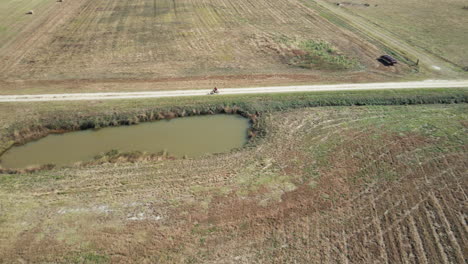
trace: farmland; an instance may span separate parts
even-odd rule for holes
[[[234,1],[212,0],[194,1],[184,0],[176,1],[162,0],[112,1],[96,0],[53,2],[43,0],[44,9],[38,8],[33,16],[23,15],[30,1],[19,0],[3,2],[1,11],[5,13],[14,7],[15,12],[1,20],[0,43],[5,43],[0,50],[0,56],[4,62],[1,66],[2,92],[10,90],[17,93],[28,88],[48,92],[55,87],[66,89],[71,86],[77,91],[85,89],[92,92],[96,87],[83,87],[95,82],[98,87],[110,86],[117,90],[121,86],[130,86],[126,81],[135,81],[135,89],[146,89],[138,82],[151,81],[152,88],[169,87],[167,83],[177,82],[180,89],[186,86],[185,81],[192,81],[189,85],[211,86],[215,84],[240,86],[251,85],[259,80],[263,83],[294,83],[309,82],[382,80],[405,75],[411,70],[404,64],[395,68],[384,67],[375,60],[384,51],[353,33],[326,20],[313,9],[299,0],[276,1]],[[11,23],[20,18],[26,22]]]
[[[88,262],[162,262],[179,263],[324,262],[444,262],[463,263],[467,253],[466,204],[467,104],[441,105],[334,107],[305,108],[294,105],[314,101],[306,95],[288,97],[260,96],[251,100],[237,98],[151,100],[126,102],[95,102],[85,106],[78,103],[40,103],[13,106],[2,104],[2,135],[12,128],[36,122],[52,122],[78,114],[85,116],[94,111],[138,111],[156,104],[171,107],[202,103],[211,109],[218,104],[233,107],[232,102],[239,100],[239,107],[261,112],[257,122],[265,133],[245,148],[229,153],[190,159],[127,162],[81,165],[26,174],[0,175],[0,196],[1,213],[0,246],[0,259],[6,261],[83,263]],[[318,103],[341,96],[336,93],[319,95]],[[398,96],[390,92],[381,92],[373,101],[384,103],[381,98]],[[365,98],[365,92],[344,94],[343,98]],[[407,99],[412,97],[411,92],[405,91]]]
[[[466,1],[461,0],[439,1],[433,0],[425,1],[417,0],[385,1],[381,0],[369,1],[354,0],[350,1],[343,1],[341,8],[366,19],[371,23],[378,25],[383,30],[387,30],[399,38],[436,56],[452,63],[456,65],[460,68],[468,67],[468,33],[466,26],[468,23],[468,9],[465,9]],[[338,1],[327,1],[334,4]]]
[[[372,4],[356,0],[338,3],[328,0],[2,0],[0,4],[0,94],[4,100],[0,104],[0,155],[15,147],[50,135],[82,130],[90,134],[101,128],[134,125],[145,122],[156,122],[163,127],[169,119],[218,114],[241,115],[243,125],[239,137],[246,145],[221,153],[189,156],[183,151],[176,157],[167,149],[155,153],[118,149],[105,135],[96,138],[104,147],[84,160],[60,167],[58,161],[19,169],[0,162],[0,263],[465,263],[468,258],[467,192],[468,184],[468,88],[465,81],[454,82],[466,77],[467,12],[461,0],[442,1],[400,0],[394,1],[372,0]],[[129,132],[116,140],[134,147],[133,137],[138,137],[143,148],[171,134],[178,144],[195,134],[193,125],[187,125],[184,136],[175,132],[137,134]],[[67,139],[76,144],[66,148],[60,143],[37,150],[78,152],[77,145],[87,150],[90,142]],[[376,59],[388,53],[399,61],[395,66],[385,66]],[[206,127],[209,132],[199,132],[214,144],[213,133],[229,134],[216,128],[224,125]],[[326,84],[334,86],[309,86],[307,91],[294,85]],[[220,95],[205,95],[214,87],[220,87]],[[447,81],[402,82],[429,78]]]

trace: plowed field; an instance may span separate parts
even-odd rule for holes
[[[468,179],[467,146],[468,110],[466,104],[453,105],[337,107],[313,108],[263,114],[261,118],[268,135],[255,145],[236,152],[197,159],[113,164],[62,169],[26,175],[1,175],[0,194],[0,260],[7,262],[53,262],[82,263],[86,261],[121,263],[406,263],[464,263],[468,253],[467,198]],[[34,106],[24,106],[15,110],[21,113],[31,111]],[[5,127],[17,121],[10,118],[1,125]],[[48,114],[38,108],[42,116]]]
[[[331,75],[335,73],[368,71],[385,75],[392,72],[405,72],[405,66],[389,69],[380,65],[375,59],[383,52],[354,34],[329,22],[300,0],[274,1],[261,0],[257,1],[247,0],[232,1],[220,0],[126,0],[120,1],[85,0],[47,3],[47,8],[39,9],[24,22],[16,27],[10,26],[10,21],[26,16],[23,12],[33,8],[28,1],[11,1],[3,4],[5,10],[12,10],[15,4],[22,4],[13,15],[0,21],[5,30],[0,32],[0,43],[5,43],[0,49],[0,57],[3,62],[0,66],[0,76],[7,80],[132,79],[152,79],[165,78],[236,75],[317,74]],[[320,43],[328,43],[322,54]],[[14,29],[18,31],[13,35],[7,33]],[[314,55],[310,59],[307,54]]]

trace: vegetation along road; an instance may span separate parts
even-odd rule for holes
[[[379,42],[383,43],[388,48],[401,56],[414,62],[419,61],[431,70],[442,71],[446,74],[450,74],[454,72],[454,64],[437,56],[404,41],[390,31],[386,30],[380,26],[370,22],[362,18],[348,12],[347,12],[335,4],[326,3],[323,1],[317,1],[317,6],[315,7],[323,12],[330,12],[330,15],[343,20],[349,27],[353,28],[359,32],[364,33],[367,37],[372,38]],[[329,17],[333,20],[335,18]]]
[[[428,80],[424,81],[404,82],[369,83],[361,84],[345,84],[323,85],[280,86],[272,87],[242,88],[230,88],[222,89],[221,94],[227,95],[240,94],[260,94],[269,93],[302,92],[327,91],[358,90],[396,89],[434,88],[459,88],[468,87],[468,80]],[[139,92],[92,93],[80,93],[58,94],[18,95],[12,95],[0,96],[0,102],[21,102],[44,101],[63,101],[86,100],[126,99],[149,98],[175,97],[184,96],[199,96],[208,94],[206,90],[177,90],[173,91]]]

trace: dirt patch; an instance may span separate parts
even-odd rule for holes
[[[385,76],[389,70],[380,67],[372,59],[381,53],[377,47],[343,28],[338,27],[322,17],[314,10],[296,0],[288,2],[279,1],[235,2],[205,0],[198,2],[183,1],[175,6],[184,6],[184,9],[176,9],[172,1],[163,1],[159,4],[151,1],[140,0],[120,3],[109,3],[105,1],[86,1],[79,4],[61,4],[49,13],[50,21],[45,20],[41,28],[53,32],[49,34],[21,33],[0,55],[8,58],[8,62],[2,70],[1,75],[7,80],[77,80],[81,79],[104,80],[115,79],[138,80],[211,76],[242,75],[302,75],[313,74],[323,81],[323,75],[332,75],[343,72],[341,68],[321,68],[324,64],[316,64],[314,68],[304,69],[289,66],[278,54],[270,53],[271,49],[264,45],[256,45],[252,43],[252,36],[285,36],[293,39],[297,37],[308,40],[329,42],[349,58],[358,58],[363,67]],[[58,8],[63,8],[64,17],[56,17]]]
[[[0,216],[2,221],[1,260],[10,260],[71,262],[76,259],[100,259],[104,262],[151,263],[190,262],[194,263],[271,262],[329,263],[356,262],[413,262],[429,260],[463,263],[466,253],[466,231],[463,213],[466,209],[465,181],[466,159],[465,133],[466,105],[450,105],[333,107],[287,110],[263,113],[258,120],[266,131],[265,137],[255,145],[236,152],[191,159],[148,161],[67,168],[27,175],[1,175],[0,180],[1,203],[5,213]],[[34,245],[51,240],[50,244]]]
[[[250,87],[296,85],[302,84],[321,83],[340,83],[345,82],[356,83],[374,81],[392,80],[395,77],[382,73],[378,73],[350,72],[346,74],[332,74],[325,76],[322,74],[311,73],[307,74],[285,74],[281,73],[277,74],[259,75],[255,74],[249,75],[215,75],[200,77],[181,77],[149,79],[118,79],[96,80],[85,79],[65,80],[10,81],[0,80],[1,94],[41,94],[92,92],[133,91],[181,90],[192,89],[196,88],[210,90],[214,87],[223,88]]]

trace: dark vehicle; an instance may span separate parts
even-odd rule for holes
[[[381,56],[378,60],[384,64],[388,66],[388,65],[393,66],[393,65],[398,63],[396,59],[395,59],[389,55],[385,55]]]

